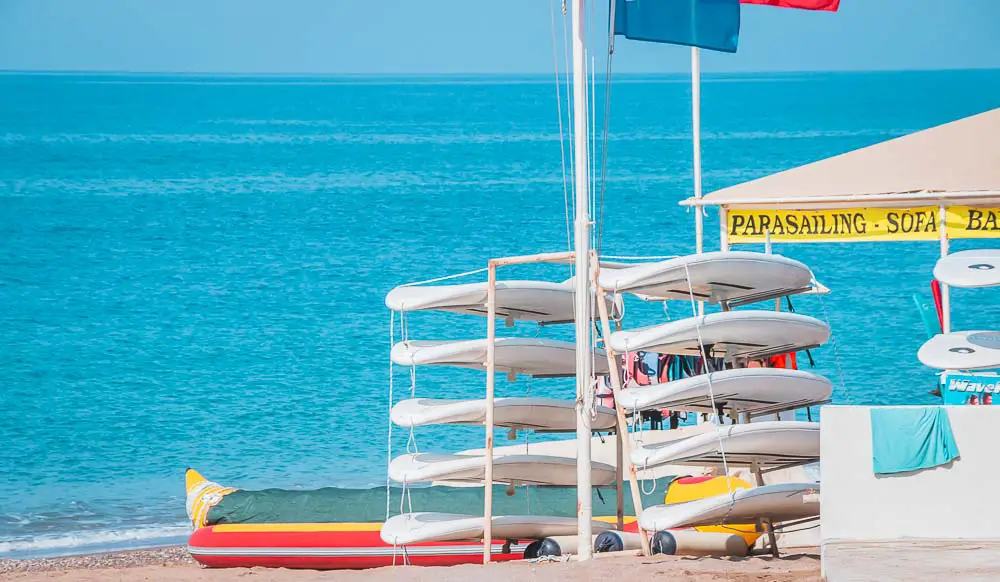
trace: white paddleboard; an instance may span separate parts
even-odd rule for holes
[[[957,252],[941,258],[937,262],[933,272],[936,279],[947,285],[956,287],[969,288],[1000,286],[1000,249],[981,249]]]
[[[918,352],[918,359],[927,366],[943,370],[980,370],[1000,368],[1000,331],[963,331],[936,335],[922,345]]]
[[[558,431],[571,431],[576,429],[576,414],[574,401],[537,397],[512,397],[494,399],[494,422],[497,427],[553,432]],[[483,425],[485,421],[486,399],[464,400],[418,398],[400,401],[391,409],[391,419],[398,426],[409,427],[440,424],[462,424]],[[592,429],[597,430],[608,430],[614,428],[617,419],[615,410],[601,406],[596,406],[596,417],[592,421]]]
[[[746,303],[811,291],[812,274],[808,267],[797,261],[778,255],[739,251],[719,251],[686,256],[655,263],[645,263],[625,269],[601,271],[598,283],[607,291],[632,293],[651,300],[677,299],[703,301],[715,304],[721,302]]]
[[[804,371],[776,368],[742,368],[705,374],[661,384],[631,387],[622,391],[617,400],[624,407],[629,410],[665,409],[698,412],[717,412],[712,402],[728,411],[752,413],[778,407],[800,407],[827,400],[832,392],[832,384],[827,378]]]
[[[713,346],[710,355],[714,357],[724,357],[731,360],[740,358],[755,359],[814,347],[826,343],[830,334],[830,327],[819,319],[795,313],[759,310],[743,310],[707,314],[634,330],[625,330],[611,333],[610,345],[615,352],[647,351],[685,355],[700,355],[699,339],[706,346]]]
[[[394,516],[385,522],[380,531],[381,539],[388,544],[401,545],[425,542],[441,542],[483,539],[484,516],[429,512],[420,512]],[[574,535],[577,531],[577,519],[570,517],[530,516],[494,516],[491,521],[493,539],[514,539],[518,540],[537,539],[553,536]],[[613,529],[614,524],[593,520],[592,525],[594,534]]]
[[[465,455],[437,453],[414,453],[400,456],[390,461],[388,473],[391,480],[402,483],[415,483],[436,481],[465,482],[481,482],[485,477],[486,456],[480,455]],[[499,483],[517,483],[556,486],[576,486],[577,479],[575,458],[540,455],[521,454],[494,457],[493,481]],[[617,477],[614,466],[592,462],[592,477],[593,486],[601,486],[613,483]]]
[[[496,372],[523,374],[538,377],[576,376],[576,359],[575,344],[571,342],[537,338],[504,337],[495,339]],[[396,343],[391,350],[390,357],[394,363],[405,366],[428,365],[446,365],[486,370],[487,339],[476,340],[436,341],[412,340]],[[593,352],[594,372],[598,375],[607,375],[609,370],[605,352],[596,348]]]
[[[726,493],[716,496],[679,503],[652,506],[644,510],[639,519],[640,527],[647,531],[727,524],[754,523],[761,519],[770,519],[776,523],[818,517],[820,513],[819,483],[782,483],[747,489],[736,489],[732,494]]]
[[[793,421],[765,421],[745,424],[719,426],[713,430],[682,440],[640,447],[632,451],[631,458],[633,464],[638,468],[652,467],[669,464],[723,466],[723,451],[728,466],[751,466],[755,461],[763,468],[789,465],[819,460],[820,451],[820,423]]]
[[[571,282],[526,281],[497,281],[496,286],[496,317],[503,319],[531,321],[542,323],[562,323],[574,321],[574,287]],[[487,316],[487,282],[466,284],[427,286],[403,286],[395,288],[386,295],[385,304],[392,310],[402,312],[432,310],[483,316]],[[620,313],[612,299],[608,297],[607,304],[610,314]]]

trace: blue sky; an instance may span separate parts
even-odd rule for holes
[[[0,70],[76,70],[259,73],[551,73],[554,65],[550,7],[557,0],[267,0],[0,0]],[[744,5],[740,50],[736,55],[709,54],[704,59],[705,71],[862,70],[1000,67],[1000,0],[843,0],[839,14],[820,13]],[[616,72],[678,72],[688,70],[689,56],[685,48],[619,40],[615,60]],[[605,54],[606,0],[594,7],[597,54]],[[557,45],[562,46],[562,15],[556,14]]]

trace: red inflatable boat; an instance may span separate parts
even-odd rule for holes
[[[357,523],[317,524],[301,523],[297,524],[238,524],[210,526],[197,529],[189,539],[188,548],[193,558],[207,567],[267,567],[313,569],[361,569],[395,565],[446,566],[482,562],[483,547],[481,542],[459,542],[425,543],[394,547],[383,542],[379,535],[381,523]],[[494,541],[492,561],[521,560],[526,547],[532,539],[505,547],[505,541]]]

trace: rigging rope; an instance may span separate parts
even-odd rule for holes
[[[849,401],[849,397],[841,362],[839,350],[835,334],[831,332],[830,337],[834,353],[834,357],[836,364],[841,387],[846,399]],[[830,327],[830,322],[828,314],[822,294],[818,295],[821,307],[823,311],[823,318],[826,324]]]
[[[406,448],[407,454],[419,453],[419,449],[415,437],[415,425],[411,423]],[[416,380],[416,366],[412,365],[410,368],[410,399],[415,398]]]
[[[587,122],[591,129],[587,133],[587,199],[590,203],[590,219],[592,223],[597,217],[597,197],[594,190],[597,186],[597,165],[594,161],[594,153],[597,149],[597,102],[594,98],[594,94],[597,90],[597,78],[594,73],[595,64],[594,57],[590,57],[590,81],[587,85],[587,102],[589,112]],[[597,228],[590,228],[590,248],[597,249]],[[593,37],[593,32],[589,36]]]
[[[391,490],[391,481],[389,474],[388,466],[392,460],[392,443],[393,423],[391,417],[391,411],[393,404],[393,363],[390,356],[389,363],[388,404],[388,410],[387,414],[388,420],[387,453],[386,495],[386,513],[385,520],[389,520],[390,514]],[[394,343],[395,312],[390,309],[390,354]]]
[[[550,12],[551,36],[553,51],[553,57],[558,121],[559,125],[559,135],[561,159],[561,167],[565,214],[567,245],[568,250],[572,250],[572,231],[570,215],[569,189],[567,176],[566,147],[564,136],[564,131],[561,94],[560,75],[558,61],[558,50],[555,27],[555,5],[554,0],[550,0]]]
[[[598,230],[597,243],[597,251],[601,250],[603,241],[604,219],[604,204],[607,181],[607,156],[609,137],[609,126],[611,98],[612,60],[613,62],[615,36],[614,32],[615,12],[617,2],[611,1],[610,6],[608,44],[608,52],[606,68],[603,125],[601,155],[601,181],[599,201],[599,214],[597,218]]]
[[[701,325],[704,315],[699,316],[699,310],[696,302],[688,264],[684,264],[685,271],[693,317],[700,317],[695,326],[699,345],[699,350],[702,356],[703,367],[707,373],[706,377],[709,391],[710,402],[712,409],[716,411],[716,419],[715,428],[719,448],[722,458],[723,468],[730,500],[726,515],[721,521],[727,520],[735,505],[735,493],[729,473],[728,461],[722,438],[721,427],[722,418],[721,412],[716,404],[712,379],[713,370],[709,363],[709,356],[706,351],[701,331]]]
[[[574,150],[575,145],[574,134],[574,126],[572,122],[572,117],[573,111],[571,105],[576,106],[571,97],[571,85],[568,77],[571,70],[570,61],[569,29],[567,1],[562,0],[561,7],[563,19],[563,44],[565,68],[567,75],[567,79],[565,84],[567,108],[567,122],[570,157],[570,175],[575,176],[576,169]],[[572,208],[572,212],[575,217],[575,207],[576,187],[575,180],[569,180],[569,188],[572,195],[570,204]]]
[[[422,285],[432,283],[468,276],[487,271],[489,267],[487,267],[477,269],[456,274],[444,276],[426,280],[408,283],[398,286],[401,287],[406,287]],[[406,312],[401,310],[401,314]],[[405,324],[405,319],[402,320]]]

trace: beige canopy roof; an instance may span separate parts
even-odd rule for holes
[[[845,206],[900,206],[918,202],[931,205],[940,203],[972,205],[1000,203],[1000,108],[976,115],[710,193],[699,204],[733,207],[794,207],[799,208]],[[685,205],[699,205],[693,197],[681,203]]]

